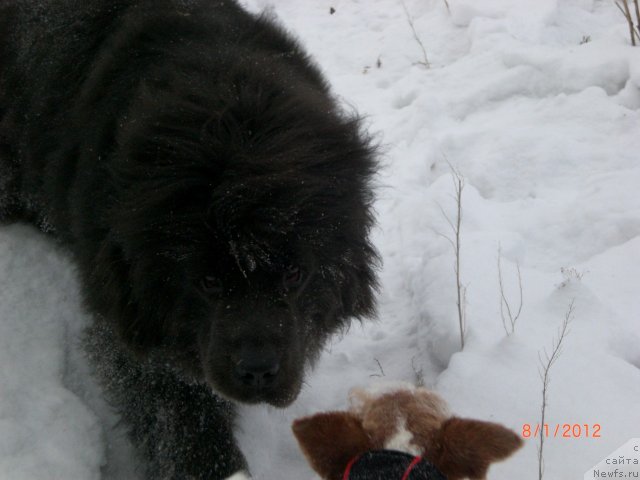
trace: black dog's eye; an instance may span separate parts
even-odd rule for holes
[[[222,282],[217,278],[213,276],[206,276],[201,279],[200,285],[203,291],[207,294],[211,295],[216,294],[220,294],[222,291]]]
[[[283,284],[286,289],[292,289],[296,288],[301,285],[303,278],[303,273],[300,267],[292,265],[287,267],[283,275]]]

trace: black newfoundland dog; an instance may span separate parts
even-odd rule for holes
[[[355,117],[341,112],[318,68],[288,34],[266,17],[249,14],[231,0],[1,0],[0,5],[0,221],[29,221],[52,235],[71,252],[77,265],[86,303],[96,320],[88,335],[87,349],[110,398],[128,425],[133,443],[147,460],[147,479],[221,479],[247,467],[233,439],[233,401],[287,406],[298,396],[306,370],[330,334],[346,326],[352,318],[373,314],[376,255],[367,237],[373,222],[371,180],[375,170],[374,149]]]

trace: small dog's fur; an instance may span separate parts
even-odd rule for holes
[[[373,314],[376,255],[367,237],[373,222],[371,181],[375,170],[374,149],[356,117],[341,113],[321,73],[297,43],[268,17],[248,14],[232,0],[3,0],[0,4],[0,222],[29,221],[55,237],[72,253],[77,266],[87,306],[97,319],[86,343],[98,374],[130,428],[132,440],[148,460],[147,477],[154,479],[219,479],[246,467],[232,436],[233,407],[226,399],[286,406],[298,396],[306,368],[331,334],[347,326],[350,319]]]
[[[296,420],[292,428],[302,450],[314,470],[325,480],[341,480],[350,461],[368,452],[383,451],[398,451],[421,457],[432,464],[449,480],[460,480],[465,479],[484,480],[491,463],[507,458],[522,445],[522,440],[516,433],[496,423],[450,416],[444,401],[436,394],[423,388],[417,388],[406,385],[394,385],[382,392],[372,392],[356,388],[351,395],[351,410],[322,413]],[[369,478],[378,478],[374,471]],[[438,475],[424,479],[442,478]]]

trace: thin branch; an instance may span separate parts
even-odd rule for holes
[[[428,57],[424,45],[419,36],[416,30],[414,25],[413,20],[405,4],[404,0],[401,0],[401,2],[409,24],[413,34],[414,38],[420,47],[422,51],[423,57],[423,61],[417,62],[419,64],[423,64],[426,68],[430,68],[430,62],[428,61]]]
[[[386,376],[382,366],[380,362],[377,358],[374,358],[375,362],[376,362],[381,373],[382,374],[371,374],[370,377],[384,377]]]
[[[438,206],[444,218],[450,227],[453,233],[455,234],[456,228],[451,220],[444,210],[442,206],[438,203],[436,203]],[[448,238],[453,244],[453,241],[447,237],[444,238]]]
[[[411,364],[414,374],[414,380],[415,386],[419,387],[423,387],[425,386],[424,381],[424,373],[422,368],[418,368],[415,363],[415,355],[411,360]]]
[[[501,264],[502,255],[501,254],[501,246],[498,249],[498,258],[497,262],[499,286],[501,298],[500,307],[500,312],[503,325],[507,336],[515,332],[515,325],[522,312],[523,302],[523,292],[521,272],[519,264],[516,261],[516,266],[518,278],[519,294],[519,302],[517,311],[514,316],[509,303],[506,297],[503,280]],[[508,316],[510,329],[507,325],[507,316]],[[506,316],[505,313],[505,307],[506,309]]]
[[[562,343],[568,333],[568,327],[573,315],[575,300],[571,300],[557,337],[552,344],[552,352],[549,356],[545,349],[545,362],[539,354],[539,359],[541,366],[540,375],[543,385],[542,394],[541,415],[539,433],[540,435],[538,449],[538,480],[542,480],[544,471],[544,442],[546,435],[545,429],[546,411],[548,400],[548,392],[550,380],[550,370],[557,360],[561,352]]]
[[[463,298],[466,298],[466,292],[461,288],[460,269],[460,261],[461,257],[460,253],[461,247],[460,235],[462,216],[462,193],[464,186],[463,178],[458,174],[460,173],[454,171],[455,181],[457,211],[455,235],[456,251],[456,264],[455,268],[457,288],[457,302],[459,321],[461,344],[461,348],[464,348],[464,333],[466,328],[463,303]]]
[[[456,277],[457,305],[461,345],[461,348],[464,348],[464,334],[466,329],[465,320],[464,304],[463,302],[466,296],[465,288],[462,286],[461,277],[461,233],[462,211],[462,194],[464,187],[464,179],[457,170],[450,165],[455,193],[454,199],[456,203],[456,214],[455,223],[445,215],[445,218],[452,229],[454,236],[453,244],[455,256],[455,262],[454,269]]]
[[[639,0],[634,0],[635,11],[636,19],[636,26],[635,24],[637,38],[640,39],[640,9]]]
[[[615,4],[617,7],[625,17],[627,17],[626,13],[622,6],[616,1]],[[621,0],[623,1],[625,0]]]
[[[462,193],[465,185],[463,176],[447,161],[451,171],[455,194],[452,197],[456,204],[456,216],[454,221],[450,218],[441,205],[437,203],[440,212],[452,231],[453,238],[439,232],[435,231],[435,233],[444,238],[451,244],[455,255],[454,270],[456,277],[456,292],[457,298],[456,302],[460,335],[461,350],[464,348],[464,338],[466,331],[466,286],[462,286],[461,275],[461,233],[462,211]]]
[[[431,229],[435,234],[442,237],[449,242],[453,249],[455,250],[455,244],[451,238],[444,234],[434,229]],[[445,215],[444,213],[443,211],[443,215]]]
[[[615,3],[618,8],[626,19],[629,27],[630,33],[631,42],[633,46],[636,46],[636,38],[640,38],[640,26],[634,28],[633,18],[629,7],[628,0],[616,0]],[[638,7],[638,0],[633,0],[636,7],[637,22],[640,23],[640,13]],[[638,31],[635,29],[638,28]]]

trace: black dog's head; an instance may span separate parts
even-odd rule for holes
[[[237,74],[237,80],[218,85],[215,91],[196,81],[193,95],[169,95],[166,85],[142,93],[119,134],[120,157],[111,170],[118,197],[109,213],[113,235],[100,254],[95,282],[121,336],[138,352],[164,351],[168,361],[181,364],[226,397],[245,402],[266,402],[282,407],[295,399],[301,387],[305,369],[317,355],[328,336],[346,326],[351,318],[373,314],[376,255],[367,237],[373,222],[371,181],[375,169],[372,144],[361,132],[358,120],[339,113],[324,87],[278,86],[264,80],[253,84],[251,75]]]

